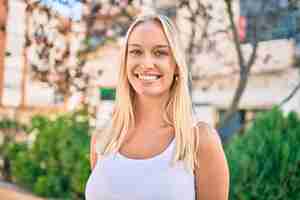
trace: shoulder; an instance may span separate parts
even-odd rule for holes
[[[199,153],[201,153],[201,150],[214,150],[214,149],[222,147],[222,145],[220,137],[218,133],[215,128],[205,122],[200,121],[196,123],[196,124],[194,127],[194,132],[197,146],[198,146]]]
[[[197,155],[197,159],[198,163],[196,166],[195,171],[196,184],[197,192],[197,199],[216,199],[223,200],[228,199],[229,187],[229,171],[227,161],[225,155],[220,137],[216,130],[205,122],[200,122],[194,127],[195,131],[195,135],[198,141]]]
[[[224,160],[226,160],[222,142],[218,133],[215,128],[214,128],[210,125],[204,122],[198,122],[194,128],[195,142],[195,149],[197,157],[196,159],[197,163],[201,165],[202,167],[206,165],[209,167],[209,165],[214,165],[214,163],[217,167],[220,163],[220,162],[224,162]]]

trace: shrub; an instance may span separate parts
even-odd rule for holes
[[[10,157],[13,151],[11,148],[12,152],[9,150],[12,143],[14,143],[17,136],[21,133],[23,133],[26,128],[26,126],[25,125],[20,123],[14,119],[6,118],[4,118],[0,120],[0,150],[1,164],[0,169],[2,178],[6,181],[11,181],[11,172],[10,170],[11,166]]]
[[[31,124],[28,130],[30,135],[31,140],[24,144],[19,144],[15,143],[10,145],[9,149],[12,166],[12,174],[15,182],[31,190],[38,195],[52,198],[73,199],[84,199],[84,187],[90,172],[89,165],[89,133],[90,129],[86,112],[81,111],[76,113],[66,114],[59,116],[55,119],[51,119],[43,116],[36,116],[32,118]]]
[[[290,112],[286,118],[278,108],[274,108],[269,112],[258,116],[252,125],[244,135],[239,135],[235,136],[225,149],[230,167],[231,184],[230,199],[235,200],[295,200],[300,199],[300,137],[300,121],[296,113]]]

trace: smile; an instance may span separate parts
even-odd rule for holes
[[[163,75],[146,74],[148,75],[144,74],[143,75],[141,74],[135,74],[136,77],[141,80],[146,81],[152,81],[160,79],[162,76]]]

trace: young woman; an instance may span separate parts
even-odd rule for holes
[[[203,122],[194,123],[191,101],[188,86],[188,71],[183,50],[180,44],[179,36],[172,21],[165,16],[159,15],[145,15],[137,18],[129,28],[122,51],[115,107],[112,120],[105,132],[93,134],[91,142],[91,165],[93,169],[86,186],[86,200],[93,200],[227,200],[229,188],[229,172],[221,142],[216,131]]]

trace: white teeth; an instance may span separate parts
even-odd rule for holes
[[[138,78],[142,80],[155,80],[159,79],[159,76],[155,75],[138,75]]]

